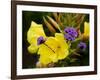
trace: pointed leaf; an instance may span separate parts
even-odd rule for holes
[[[62,31],[59,26],[56,22],[57,21],[55,21],[49,16],[47,16],[47,17],[54,27],[60,31],[61,33]]]
[[[43,18],[44,22],[46,26],[47,26],[51,33],[55,33],[56,31],[53,27],[45,18],[44,16]]]

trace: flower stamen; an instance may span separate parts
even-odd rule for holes
[[[52,50],[53,53],[55,53],[55,51],[45,43],[42,43],[49,48],[51,50]]]

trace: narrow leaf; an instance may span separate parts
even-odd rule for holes
[[[56,22],[57,21],[55,21],[49,16],[47,16],[47,17],[54,27],[60,31],[61,33],[62,31],[59,26]]]
[[[43,18],[44,22],[46,26],[47,26],[51,33],[55,33],[56,31],[53,27],[45,18],[44,16]]]
[[[56,21],[58,22],[58,17],[56,12],[54,12],[53,15]]]

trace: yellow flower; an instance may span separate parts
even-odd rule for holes
[[[57,33],[56,32],[55,37],[48,37],[46,41],[44,42],[46,43],[41,44],[39,47],[38,54],[40,54],[40,60],[39,58],[40,63],[44,64],[45,65],[46,65],[52,62],[58,62],[56,61],[61,60],[67,57],[69,53],[68,47],[69,49],[68,43],[67,45],[65,38],[64,40],[64,35],[61,33]]]
[[[38,47],[37,42],[37,38],[41,36],[46,37],[45,33],[44,32],[42,24],[38,24],[33,21],[32,20],[31,25],[27,33],[27,40],[30,44],[29,48],[28,46],[28,51],[31,53],[35,53],[37,51]]]
[[[88,22],[84,22],[84,31],[83,36],[85,37],[89,37],[90,31],[90,26]]]

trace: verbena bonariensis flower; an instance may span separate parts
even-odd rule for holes
[[[68,34],[66,34],[64,35],[65,39],[66,39],[70,41],[76,40],[74,39],[76,38]]]
[[[65,33],[65,37],[66,39],[71,41],[75,40],[75,39],[78,35],[78,33],[76,29],[72,27],[67,27],[67,29],[66,27],[64,31]]]
[[[81,41],[78,45],[78,48],[82,49],[80,50],[85,50],[86,48],[86,43],[82,42]]]
[[[39,45],[45,42],[45,38],[44,40],[43,36],[40,36],[37,40],[37,44]]]

